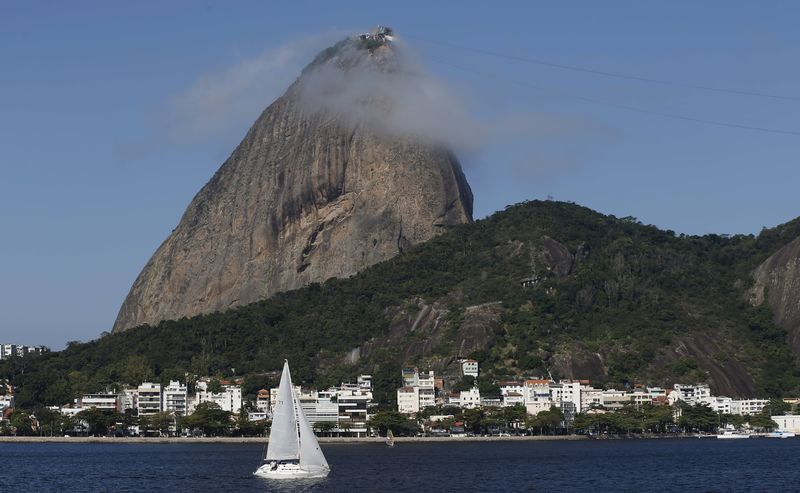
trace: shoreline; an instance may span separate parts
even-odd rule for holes
[[[59,443],[122,444],[199,444],[220,443],[243,444],[267,444],[270,439],[263,437],[198,437],[194,438],[172,437],[53,437],[27,436],[0,436],[0,443]],[[395,443],[481,442],[510,442],[533,441],[571,441],[590,440],[586,435],[543,435],[539,436],[501,437],[394,437]],[[378,437],[366,437],[362,438],[350,437],[318,437],[319,442],[325,444],[355,444],[384,443],[386,438]]]

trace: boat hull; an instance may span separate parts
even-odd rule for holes
[[[280,463],[275,466],[269,463],[265,463],[253,473],[256,476],[269,479],[281,479],[281,480],[322,478],[327,477],[330,471],[329,469],[312,470],[302,469],[297,463]]]

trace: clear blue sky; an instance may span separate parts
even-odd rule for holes
[[[673,119],[622,109],[619,105],[719,122],[800,132],[800,101],[700,90],[672,84],[655,84],[517,61],[450,47],[443,43],[595,70],[690,84],[800,98],[799,9],[789,2],[764,7],[752,2],[530,2],[447,6],[434,2],[132,2],[9,2],[0,5],[0,341],[61,347],[69,340],[88,340],[109,329],[132,282],[154,250],[177,223],[187,204],[239,141],[256,115],[289,83],[314,52],[345,33],[357,33],[379,23],[392,25],[432,72],[447,82],[485,136],[460,154],[475,195],[475,216],[481,218],[511,203],[550,195],[620,216],[634,215],[644,222],[686,233],[752,233],[800,215],[798,153],[800,136],[737,129]]]

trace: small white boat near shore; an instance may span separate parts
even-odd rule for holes
[[[751,435],[731,430],[726,430],[721,434],[717,434],[716,437],[718,439],[743,439],[750,438]]]
[[[766,437],[771,438],[793,438],[797,435],[796,434],[792,432],[780,431],[776,431],[767,434]]]

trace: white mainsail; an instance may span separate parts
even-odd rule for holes
[[[285,362],[277,394],[277,400],[275,404],[266,460],[296,460],[300,458],[300,445],[297,428],[296,398],[292,385],[288,362]]]

